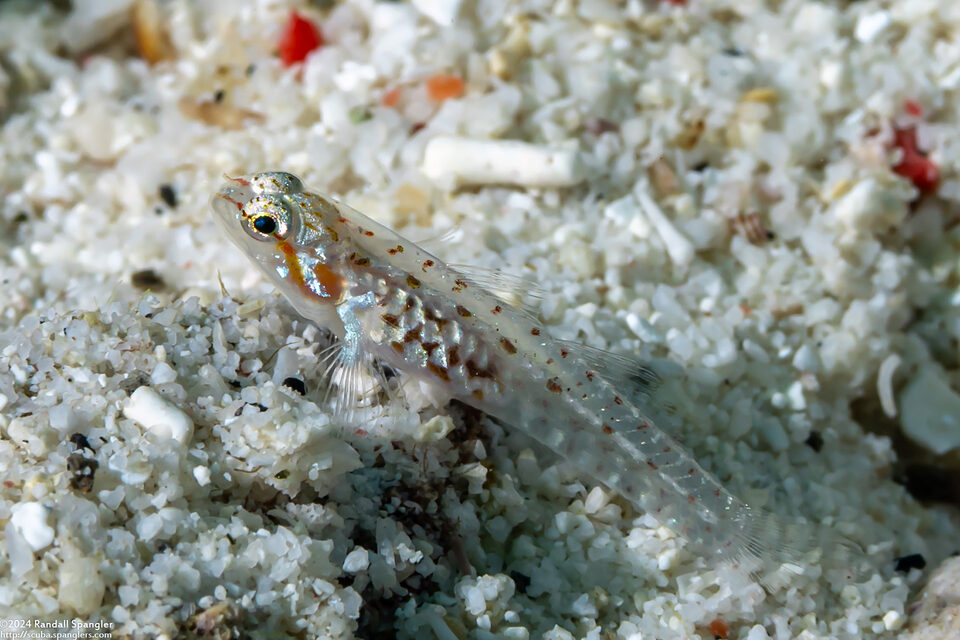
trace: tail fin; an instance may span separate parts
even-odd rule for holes
[[[764,510],[750,508],[747,516],[737,523],[739,530],[735,535],[734,543],[721,554],[721,562],[731,569],[747,573],[772,594],[787,586],[793,578],[804,573],[807,566],[818,565],[823,573],[830,572],[837,578],[846,582],[856,582],[868,572],[869,562],[866,554],[857,543],[846,538],[828,527],[797,518],[785,518]]]

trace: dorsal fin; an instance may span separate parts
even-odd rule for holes
[[[485,290],[511,306],[521,311],[532,320],[536,321],[539,313],[540,303],[546,294],[545,290],[533,279],[508,273],[500,270],[461,264],[449,264],[450,268],[463,276],[465,280]]]
[[[652,397],[662,384],[662,378],[651,365],[638,359],[582,344],[574,341],[558,340],[564,348],[585,362],[598,374],[616,387],[631,389],[646,399]]]

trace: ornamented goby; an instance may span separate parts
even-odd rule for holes
[[[851,572],[860,552],[826,527],[780,517],[750,506],[730,493],[670,436],[657,427],[645,412],[656,377],[649,369],[622,357],[551,338],[532,313],[510,304],[494,293],[509,283],[510,277],[447,265],[420,246],[347,206],[306,190],[298,177],[286,173],[269,172],[229,180],[213,198],[213,210],[231,238],[281,291],[301,315],[332,331],[339,339],[335,360],[340,369],[338,399],[341,410],[355,400],[362,371],[376,361],[442,388],[449,395],[533,437],[682,536],[695,551],[730,568],[748,572],[769,588],[779,587],[812,562],[829,560],[832,568]]]

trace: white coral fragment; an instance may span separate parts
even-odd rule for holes
[[[460,137],[442,136],[431,139],[426,147],[422,166],[424,174],[433,180],[446,186],[493,184],[509,184],[531,187],[559,187],[577,184],[585,178],[578,152],[573,149],[560,149],[513,140],[483,140]]]
[[[143,386],[135,390],[123,410],[124,416],[162,437],[171,438],[182,443],[189,442],[192,436],[194,426],[192,421],[187,414],[164,398],[149,386]]]

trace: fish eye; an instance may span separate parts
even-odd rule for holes
[[[262,234],[267,235],[271,234],[276,230],[277,226],[273,218],[267,215],[262,215],[255,218],[252,222],[252,227]]]
[[[290,233],[292,229],[293,216],[289,207],[279,195],[259,195],[251,198],[243,208],[241,214],[241,218],[243,226],[248,235],[258,240],[264,241],[285,239]]]

